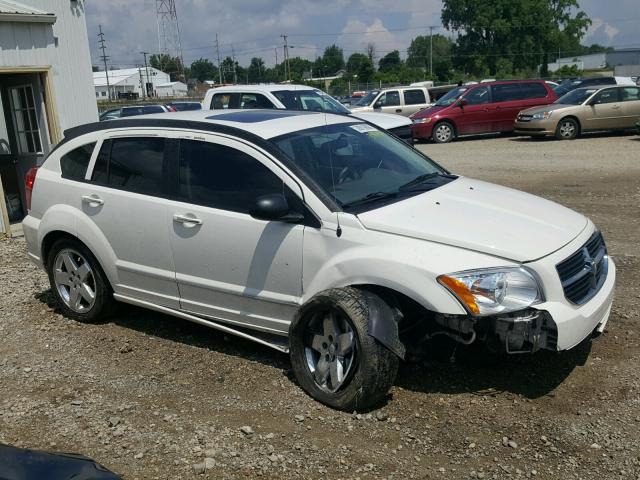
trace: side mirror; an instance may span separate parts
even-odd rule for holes
[[[468,105],[468,100],[464,98],[462,98],[458,101],[458,105],[461,109],[462,108],[467,105]]]
[[[284,195],[280,194],[268,194],[257,198],[254,207],[250,212],[250,215],[254,218],[261,220],[270,221],[277,220],[290,223],[300,223],[305,218],[302,214],[295,212],[291,212],[287,201]]]
[[[383,106],[381,101],[378,101],[374,103],[373,108],[375,109],[379,109],[383,107],[381,106]]]

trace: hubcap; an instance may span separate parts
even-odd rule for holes
[[[571,122],[566,122],[561,125],[560,132],[562,136],[568,138],[572,137],[575,133],[575,125]]]
[[[451,129],[448,125],[443,124],[443,125],[438,126],[436,130],[436,136],[439,141],[444,142],[448,141],[452,134]]]
[[[332,310],[316,314],[308,323],[305,338],[305,355],[308,367],[316,383],[321,389],[331,393],[336,392],[344,383],[349,376],[355,359],[356,351],[355,334],[350,324],[337,312]]]
[[[57,254],[54,261],[54,282],[59,295],[67,307],[78,313],[85,313],[89,311],[95,303],[96,295],[96,287],[95,278],[91,267],[85,258],[73,249],[64,249]]]

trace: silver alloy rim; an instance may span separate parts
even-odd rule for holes
[[[67,307],[78,313],[85,313],[89,311],[95,303],[96,297],[96,284],[94,274],[89,263],[81,254],[72,249],[63,249],[56,256],[54,262],[54,270],[53,274],[55,286],[59,295]]]
[[[440,124],[436,129],[436,136],[439,141],[444,142],[448,141],[450,138],[452,134],[451,128],[448,125],[444,124]]]
[[[315,317],[310,320],[307,327],[305,354],[307,365],[318,387],[327,392],[334,393],[343,385],[348,378],[355,361],[356,351],[355,334],[349,322],[336,312],[332,310],[318,313]]]
[[[573,137],[575,133],[576,128],[573,122],[565,122],[561,125],[560,129],[560,133],[562,137],[569,138]]]

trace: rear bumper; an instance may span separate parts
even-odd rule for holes
[[[41,258],[41,250],[38,232],[40,223],[40,220],[28,214],[22,221],[22,226],[25,239],[27,246],[27,254],[30,260],[40,268],[43,268],[43,262]]]

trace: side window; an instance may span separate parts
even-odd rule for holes
[[[69,152],[61,157],[60,162],[61,172],[62,178],[73,180],[82,180],[85,178],[86,172],[91,156],[97,142],[94,142],[89,144],[79,147]]]
[[[463,98],[467,99],[468,105],[476,105],[485,104],[489,102],[489,91],[488,87],[484,86],[480,87],[470,90]]]
[[[613,103],[618,102],[618,89],[614,88],[610,88],[612,89],[607,89],[602,91],[596,95],[594,103],[597,104],[602,104]]]
[[[150,138],[138,137],[134,138],[117,138],[104,143],[98,156],[92,177],[92,181],[102,184],[138,193],[149,194],[156,194],[163,190],[163,173],[165,140],[161,138],[150,137]]]
[[[516,83],[510,84],[500,84],[492,86],[492,103],[502,102],[513,101],[521,99],[522,95],[520,85]]]
[[[405,105],[409,105],[424,104],[426,103],[426,99],[423,90],[415,89],[417,90],[408,90],[404,91],[404,95]]]
[[[389,91],[381,95],[378,101],[382,106],[400,106],[400,96],[398,91]]]
[[[154,105],[150,106],[144,106],[142,110],[143,113],[145,114],[160,113],[164,113],[165,111],[161,106],[157,105]]]
[[[251,93],[242,93],[240,100],[240,109],[272,109],[275,107],[273,105],[264,95]]]
[[[636,87],[625,87],[621,89],[622,95],[622,101],[636,101],[640,100],[640,88]]]
[[[213,95],[210,108],[213,109],[231,109],[240,108],[240,93],[218,93]]]
[[[547,96],[547,91],[545,87],[540,83],[524,83],[520,84],[522,99],[528,99],[543,98]]]
[[[252,209],[257,197],[262,195],[285,192],[285,186],[282,180],[256,159],[238,150],[226,146],[205,142],[189,140],[180,140],[179,178],[179,194],[181,198],[192,203],[219,209],[243,213],[247,213]]]

